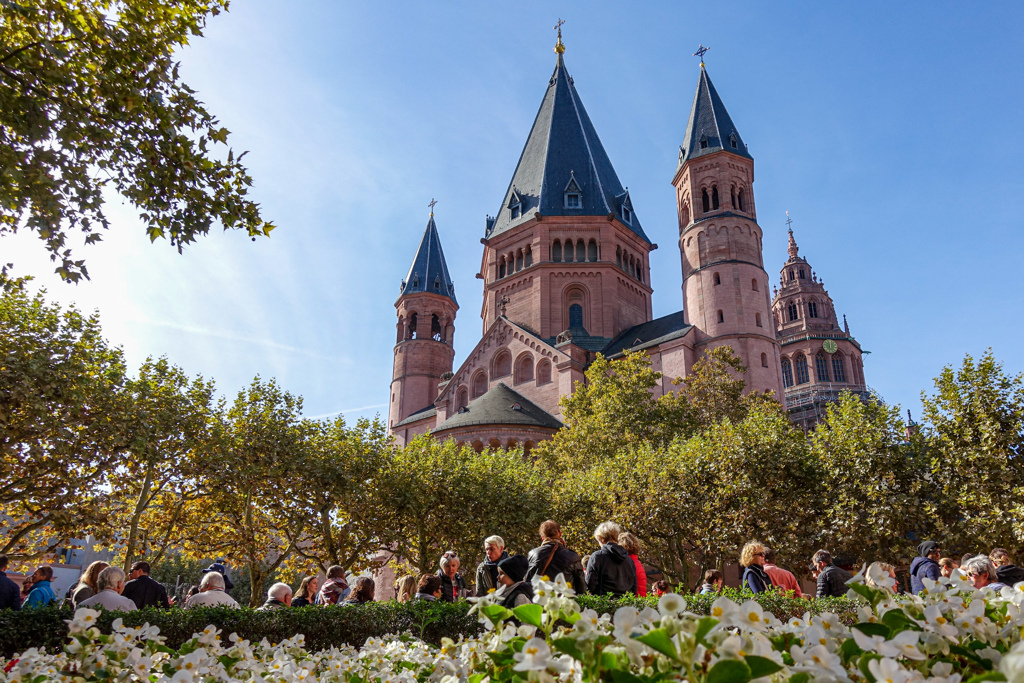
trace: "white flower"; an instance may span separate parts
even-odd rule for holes
[[[867,570],[867,577],[875,586],[888,589],[892,588],[895,584],[895,579],[890,575],[888,571],[884,570],[877,564],[872,564]]]
[[[870,636],[857,629],[852,630],[856,644],[863,650],[876,652],[884,657],[894,658],[901,655],[911,659],[923,660],[927,657],[917,646],[919,638],[917,632],[909,630],[898,633],[892,640],[888,640],[881,636]]]
[[[84,630],[96,625],[99,614],[98,611],[86,608],[81,608],[75,611],[74,616],[69,625],[72,627],[72,633],[80,630]]]
[[[736,619],[739,625],[759,631],[764,631],[768,626],[764,611],[760,604],[753,600],[748,600],[741,605],[738,609],[738,616]]]
[[[554,584],[554,590],[558,593],[565,597],[571,597],[575,596],[575,592],[565,579],[562,573],[560,573],[555,577]]]
[[[667,616],[674,615],[687,609],[687,601],[680,596],[674,593],[665,593],[659,599],[657,607],[662,616]]]
[[[513,668],[517,671],[532,671],[530,670],[542,671],[546,669],[552,658],[550,648],[545,640],[541,638],[532,638],[524,644],[522,651],[514,654],[514,658],[517,663]]]
[[[958,634],[958,629],[952,622],[943,615],[938,604],[932,604],[924,609],[924,616],[928,627],[941,635],[955,638]]]
[[[710,610],[710,616],[724,622],[728,622],[738,615],[739,607],[735,602],[724,596],[721,596],[712,603]]]
[[[881,659],[873,659],[868,662],[868,668],[878,683],[904,683],[911,678],[911,672],[901,667],[897,661],[888,657],[884,657]]]
[[[1002,659],[998,666],[999,670],[1006,676],[1008,683],[1024,683],[1024,642],[1017,642],[1011,649]]]

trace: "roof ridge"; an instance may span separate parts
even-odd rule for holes
[[[608,204],[607,196],[604,190],[599,171],[591,148],[590,141],[585,128],[579,111],[578,94],[575,89],[573,84],[569,79],[566,72],[566,82],[576,118],[581,130],[589,161],[595,178],[597,182],[600,195],[607,211],[611,213],[611,208]],[[561,54],[558,59],[561,61]]]

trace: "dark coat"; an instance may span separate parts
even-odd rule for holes
[[[520,581],[506,588],[504,592],[501,605],[509,609],[514,609],[516,605],[516,601],[521,594],[531,601],[534,594],[532,584],[526,581]]]
[[[587,590],[587,584],[580,556],[567,548],[563,542],[549,540],[529,552],[528,557],[529,566],[524,580],[530,582],[536,575],[545,575],[552,579],[561,574],[577,594],[585,594]]]
[[[741,588],[748,588],[755,593],[761,593],[766,591],[773,587],[774,585],[769,576],[761,565],[752,564],[744,569]]]
[[[913,559],[910,566],[911,584],[911,591],[915,594],[920,594],[924,589],[923,578],[929,578],[937,582],[941,576],[941,570],[938,564],[935,560],[925,557],[918,557]]]
[[[21,593],[20,589],[16,583],[7,577],[5,572],[0,572],[0,609],[4,609],[21,610]]]
[[[314,605],[314,603],[309,599],[305,597],[293,597],[290,607],[302,607]]]
[[[125,583],[122,596],[131,599],[139,609],[150,607],[158,607],[166,609],[170,607],[166,590],[164,586],[144,573],[139,577]]]
[[[996,569],[998,581],[1008,586],[1012,587],[1017,583],[1024,581],[1024,569],[1018,567],[1012,564],[999,567]]]
[[[602,595],[610,593],[617,597],[627,594],[636,594],[637,582],[635,564],[626,551],[619,544],[612,542],[607,542],[598,551],[591,555],[587,568],[586,577],[587,585],[590,592],[595,595]]]
[[[486,559],[479,564],[476,572],[475,593],[476,598],[486,595],[490,590],[498,588],[497,579],[497,569],[498,563],[491,563]],[[498,562],[508,558],[508,553],[503,551],[501,556]]]
[[[837,566],[830,564],[824,568],[818,576],[816,596],[820,598],[823,597],[840,597],[845,596],[848,590],[845,582],[853,578],[851,573]]]
[[[436,574],[441,580],[442,584],[441,588],[442,592],[440,599],[446,602],[455,602],[455,589],[465,591],[467,587],[464,577],[458,573],[455,574],[454,579],[449,578],[444,571],[439,569]]]

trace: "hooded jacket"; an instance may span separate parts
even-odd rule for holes
[[[587,586],[591,594],[600,595],[610,593],[617,597],[627,594],[636,594],[637,582],[635,565],[624,548],[613,542],[607,542],[589,558],[586,575]]]
[[[552,579],[562,574],[566,582],[570,584],[577,594],[585,594],[588,587],[580,557],[577,553],[567,548],[564,542],[560,540],[545,540],[542,545],[531,550],[528,555],[529,567],[524,580],[530,582],[536,575],[545,575]]]
[[[1008,586],[1013,587],[1018,583],[1024,581],[1024,570],[1012,564],[1001,566],[996,569],[998,581]]]
[[[936,581],[941,577],[941,570],[937,562],[927,557],[917,557],[912,561],[910,566],[911,584],[911,589],[914,594],[920,594],[924,589],[924,584],[922,579],[926,577]]]

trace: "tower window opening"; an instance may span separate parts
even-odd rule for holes
[[[799,279],[804,280],[802,279],[806,279],[806,277],[805,270],[801,268],[800,270],[799,268]]]
[[[553,244],[552,251],[552,262],[562,262],[562,246],[560,240],[555,240]]]
[[[755,325],[758,327],[763,327],[760,313],[755,313]]]
[[[437,293],[441,291],[441,282],[439,276],[435,277],[434,285],[434,289]]]
[[[736,137],[734,134],[730,135],[730,144],[733,149],[737,149],[738,147],[738,142]]]
[[[576,247],[576,262],[586,262],[586,248],[584,243],[582,239],[578,239]]]
[[[523,268],[523,254],[522,250],[519,250],[516,256],[515,265],[517,273]]]
[[[836,353],[832,359],[832,365],[834,381],[844,383],[846,382],[845,369],[842,354]]]
[[[709,197],[707,189],[702,189],[702,208],[705,213],[710,210],[710,204]]]
[[[506,277],[506,261],[504,256],[502,256],[499,265],[499,276],[498,274],[499,279]]]
[[[736,190],[735,186],[731,186],[731,204],[733,209],[737,209],[737,199]]]
[[[818,318],[818,313],[817,306],[816,302],[812,301],[808,303],[808,314],[809,318]]]
[[[761,353],[761,366],[767,368],[768,366],[768,361],[767,354],[765,353]]]
[[[583,307],[579,304],[572,304],[569,308],[569,324],[570,328],[583,328]]]
[[[782,360],[782,370],[784,387],[788,388],[793,386],[793,375],[791,362],[787,359]]]
[[[564,258],[565,262],[570,263],[574,261],[573,248],[573,244],[572,240],[566,240],[564,247]]]
[[[699,145],[701,149],[705,149],[708,148],[709,142],[707,137],[706,136],[702,136],[699,141]]]
[[[752,291],[759,291],[759,287],[757,279],[755,278],[756,279],[752,279]]]
[[[417,339],[418,316],[415,312],[411,315],[410,322],[410,330],[411,334],[410,339]]]
[[[801,385],[809,382],[809,374],[807,361],[805,356],[799,355],[796,359],[795,363],[796,369],[796,384]]]
[[[592,262],[596,262],[598,259],[598,248],[596,240],[591,239],[588,244],[587,251],[587,255],[588,261]]]
[[[524,263],[525,267],[530,267],[533,261],[532,252],[532,248],[528,245],[524,253]]]
[[[715,272],[713,275],[713,283],[716,287],[717,286],[721,284],[721,281],[719,273]]]
[[[816,355],[815,362],[816,377],[818,382],[829,382],[828,361],[824,353],[820,352]]]
[[[799,319],[799,312],[796,303],[790,303],[787,308],[788,316],[788,321],[795,321]]]
[[[689,204],[684,204],[682,208],[680,222],[680,231],[685,226],[689,225],[690,221],[690,211]]]
[[[617,247],[616,252],[616,263],[619,268],[622,268],[622,255],[621,248]]]
[[[623,220],[627,225],[631,224],[631,211],[628,206],[622,205],[622,214]]]
[[[717,319],[718,323],[724,323],[724,314],[723,312],[720,308],[717,312]]]
[[[565,194],[565,208],[570,209],[580,209],[582,205],[581,196],[579,193],[570,192]]]
[[[521,203],[514,203],[510,208],[510,216],[511,220],[515,220],[521,217]]]
[[[442,333],[440,321],[437,315],[433,313],[431,323],[431,337],[436,341],[442,341]]]
[[[795,278],[793,270],[789,270],[788,273],[788,280],[793,282]]]
[[[719,195],[717,185],[712,185],[712,193],[711,197],[712,201],[712,210],[719,210]]]
[[[742,188],[740,188],[737,193],[737,208],[741,211],[745,211],[744,200],[744,192]]]
[[[639,281],[643,282],[643,277],[642,264],[639,258],[636,263],[636,276]]]

